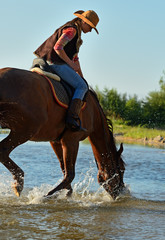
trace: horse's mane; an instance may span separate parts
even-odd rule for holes
[[[117,152],[114,136],[113,133],[113,124],[111,120],[107,118],[104,112],[102,107],[101,106],[96,92],[90,87],[89,92],[90,90],[90,92],[95,98],[99,107],[99,109],[102,114],[102,115],[105,119],[107,123],[108,129],[111,139],[113,143],[113,145]],[[122,164],[123,168],[124,170],[125,168],[125,163],[121,157],[120,159],[120,163]]]
[[[100,104],[97,94],[94,89],[90,87],[90,91],[93,96],[94,96],[97,101],[98,106],[99,104],[99,109],[100,109],[107,123],[108,127],[108,129],[111,135],[112,134],[113,136],[113,125],[112,121],[108,118],[106,116],[103,110],[103,109]]]

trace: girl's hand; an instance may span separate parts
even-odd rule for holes
[[[79,64],[76,62],[71,61],[71,63],[69,64],[72,69],[73,69],[77,72],[79,72],[80,68]]]

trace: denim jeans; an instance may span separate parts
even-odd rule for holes
[[[69,84],[75,89],[74,94],[72,99],[76,99],[77,98],[83,100],[84,96],[88,89],[88,87],[84,80],[68,65],[66,64],[57,65],[59,64],[52,64],[50,65],[53,70],[60,77]]]

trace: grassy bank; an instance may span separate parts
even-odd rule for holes
[[[165,130],[154,129],[150,129],[138,126],[134,127],[128,126],[123,123],[123,122],[115,120],[113,120],[113,124],[114,134],[116,135],[120,135],[125,137],[129,137],[135,139],[145,139],[143,138],[153,139],[157,137],[158,136],[163,136],[161,137],[165,138]]]
[[[10,130],[6,129],[0,129],[0,134],[7,134],[11,131]]]
[[[121,121],[117,120],[113,120],[113,132],[115,136],[116,140],[124,142],[140,143],[154,145],[161,145],[165,146],[165,130],[154,129],[150,129],[138,126],[134,127],[128,126]],[[0,134],[10,133],[9,132],[9,130],[6,130],[0,129]],[[84,140],[86,141],[82,141],[85,143],[89,143],[88,139]],[[163,139],[161,140],[160,141],[160,136]]]

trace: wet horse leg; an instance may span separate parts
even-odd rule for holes
[[[63,152],[62,147],[60,142],[50,142],[51,146],[53,149],[59,161],[61,169],[65,177],[64,161],[63,160]],[[68,190],[67,195],[67,196],[71,196],[71,195],[73,191],[70,183],[66,188]]]
[[[9,155],[13,149],[17,147],[19,145],[27,141],[28,139],[21,136],[21,137],[11,131],[9,135],[4,139],[0,142],[0,162],[10,171],[13,176],[13,178],[15,181],[14,185],[13,186],[14,191],[17,196],[20,196],[21,191],[22,193],[24,182],[24,173],[22,169],[9,157]]]
[[[71,183],[73,180],[75,176],[75,164],[78,150],[79,144],[79,142],[75,142],[70,140],[72,139],[67,139],[67,141],[61,140],[61,144],[63,155],[63,163],[62,163],[64,170],[64,178],[62,182],[59,185],[49,192],[48,192],[47,196],[49,196],[60,190],[67,188],[67,189],[70,187]]]

